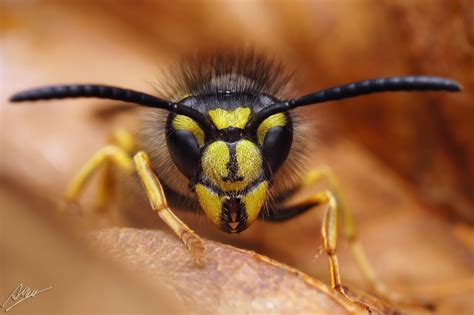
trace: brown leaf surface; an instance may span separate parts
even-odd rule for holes
[[[290,313],[347,314],[348,303],[319,281],[308,276],[299,271],[251,251],[240,250],[233,247],[209,241],[205,242],[205,254],[206,260],[204,266],[199,267],[189,260],[189,254],[176,237],[165,232],[114,228],[93,233],[90,237],[93,244],[100,252],[115,259],[150,283],[158,283],[174,294],[185,308],[197,313],[274,313],[285,314]],[[366,302],[375,313],[391,313],[383,304],[371,304],[370,300]],[[365,301],[362,296],[360,300]]]
[[[10,310],[7,314],[72,314],[139,313],[183,313],[184,309],[164,285],[158,283],[148,284],[131,273],[88,249],[77,235],[72,235],[70,226],[66,226],[66,221],[46,219],[35,211],[47,205],[25,194],[20,195],[2,187],[0,193],[1,236],[0,241],[0,299],[2,304],[17,286],[22,283],[32,289],[40,289],[52,287],[49,291],[40,294],[33,299],[24,301]],[[11,300],[5,307],[13,305]]]
[[[87,237],[87,247],[92,246],[93,251],[85,247],[84,241],[65,232],[65,228],[56,226],[60,221],[49,222],[30,210],[30,206],[10,192],[0,189],[0,199],[2,203],[2,217],[8,225],[3,226],[4,237],[0,239],[2,263],[2,301],[20,283],[38,289],[51,286],[51,291],[40,295],[33,301],[26,301],[11,310],[17,313],[44,313],[53,314],[76,313],[98,314],[107,313],[217,313],[221,314],[236,313],[262,313],[285,314],[292,311],[322,314],[349,314],[347,302],[322,283],[292,268],[255,253],[238,249],[206,240],[206,261],[204,267],[199,267],[192,262],[186,249],[173,234],[161,231],[150,231],[125,228],[106,229],[93,232]],[[377,314],[388,314],[388,309],[383,305],[368,299],[367,302]]]
[[[424,58],[431,51],[423,44],[414,58],[398,53],[405,49],[406,35],[395,36],[403,16],[413,23],[424,23],[413,43],[420,43],[433,26],[430,19],[415,18],[406,1],[398,1],[396,5],[369,1],[337,2],[330,6],[323,2],[278,2],[271,6],[258,2],[233,5],[202,1],[193,3],[142,2],[132,8],[125,1],[61,2],[48,1],[39,5],[18,2],[5,6],[2,29],[1,183],[6,192],[1,198],[2,212],[2,282],[1,297],[21,280],[41,288],[48,281],[62,289],[21,306],[27,310],[48,310],[62,300],[58,313],[75,309],[79,314],[120,309],[122,300],[129,299],[137,312],[162,310],[179,311],[192,304],[204,311],[208,300],[215,312],[231,312],[233,297],[240,300],[235,312],[245,307],[250,311],[272,306],[282,311],[298,303],[333,313],[345,311],[317,280],[312,280],[257,255],[212,242],[208,243],[211,265],[222,267],[213,271],[189,269],[183,247],[167,230],[151,210],[139,186],[127,183],[118,205],[124,214],[123,226],[157,230],[116,229],[99,231],[91,237],[106,257],[122,261],[120,268],[109,260],[102,261],[71,234],[84,235],[84,227],[108,227],[111,223],[100,216],[85,216],[91,220],[56,219],[53,205],[63,194],[65,185],[81,165],[106,142],[108,133],[117,127],[138,128],[137,111],[118,111],[112,116],[103,113],[117,108],[116,104],[91,100],[12,106],[3,101],[12,93],[26,87],[65,82],[96,82],[120,85],[150,92],[151,88],[145,82],[154,81],[158,68],[171,62],[182,52],[214,42],[249,40],[269,50],[281,52],[282,58],[302,69],[301,91],[367,77],[411,72],[415,68],[406,66]],[[439,314],[473,314],[473,231],[463,224],[473,213],[463,182],[472,181],[470,153],[463,154],[465,163],[448,158],[454,151],[439,148],[435,143],[445,141],[432,129],[413,140],[423,122],[439,124],[425,114],[434,97],[383,95],[339,105],[308,109],[304,112],[318,121],[321,139],[314,153],[313,165],[328,164],[339,175],[355,217],[363,246],[381,279],[402,294],[430,299],[437,305]],[[185,211],[178,213],[191,227],[209,239],[249,249],[294,267],[316,279],[328,280],[326,257],[313,258],[321,241],[319,235],[321,211],[316,210],[289,222],[278,224],[258,222],[239,236],[224,235],[202,217]],[[469,129],[472,124],[472,92],[468,88],[465,95],[435,98],[450,106],[449,126],[467,130],[451,136],[468,152],[473,148]],[[355,265],[346,242],[341,237],[338,250],[343,281],[352,288],[366,285]],[[447,202],[460,223],[450,223],[434,215],[429,201],[434,198]],[[226,267],[236,271],[239,281],[256,280],[250,288],[242,286],[239,295],[221,290],[237,286],[226,273]],[[436,63],[425,64],[419,71],[448,75],[455,64],[453,60],[449,68],[438,68]],[[114,293],[100,309],[92,308],[102,296],[92,288],[101,287]],[[432,148],[430,168],[418,169],[426,150],[414,150],[420,146]],[[425,172],[427,180],[407,182],[407,174]],[[456,74],[463,78],[471,57],[469,51]],[[281,292],[274,282],[263,281],[267,276],[296,290]],[[459,11],[451,11],[450,19],[461,25]],[[416,99],[421,103],[415,109],[403,105]],[[430,16],[443,16],[443,10],[430,9]],[[91,212],[87,195],[82,202],[85,211]],[[81,308],[77,295],[87,298]],[[39,268],[28,268],[39,261],[44,261]],[[121,272],[124,266],[135,273]],[[467,50],[472,49],[472,41],[468,41]],[[277,21],[294,21],[285,25]],[[328,188],[323,184],[314,189]]]

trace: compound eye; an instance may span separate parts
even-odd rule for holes
[[[270,170],[274,174],[287,158],[291,148],[293,136],[292,122],[288,114],[279,113],[271,116],[264,120],[257,130],[258,140],[262,147],[263,155],[267,163],[267,166]]]
[[[267,133],[262,147],[263,151],[263,154],[273,174],[281,166],[288,156],[291,147],[292,141],[292,132],[288,128],[279,126],[270,129]]]
[[[185,116],[178,115],[173,118],[171,118],[166,129],[166,143],[172,159],[177,167],[187,178],[191,179],[196,173],[200,166],[201,147],[204,141],[204,133],[196,123],[191,119]]]

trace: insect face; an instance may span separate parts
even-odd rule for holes
[[[359,266],[374,288],[383,288],[375,279],[362,249],[358,244],[351,217],[346,207],[338,205],[338,197],[341,193],[334,176],[326,169],[324,174],[334,192],[328,190],[312,194],[301,202],[285,207],[284,201],[305,187],[318,181],[323,173],[320,168],[304,174],[305,159],[309,158],[307,124],[293,110],[303,106],[355,97],[372,93],[398,91],[460,91],[461,85],[445,78],[426,76],[399,76],[360,81],[321,90],[292,99],[284,97],[289,77],[278,63],[248,51],[244,54],[220,54],[189,60],[170,72],[170,85],[161,92],[168,95],[163,99],[145,93],[112,86],[89,84],[53,86],[22,91],[12,96],[10,101],[15,102],[81,97],[92,97],[124,101],[161,110],[148,112],[139,133],[136,153],[125,144],[135,141],[122,136],[97,152],[84,166],[68,187],[66,198],[70,201],[76,200],[93,172],[103,165],[130,172],[134,165],[152,207],[184,243],[196,261],[201,264],[205,247],[203,241],[171,211],[167,199],[177,205],[199,205],[209,219],[222,230],[228,233],[237,233],[244,230],[259,217],[274,221],[288,220],[316,206],[326,206],[321,232],[324,251],[328,254],[332,288],[344,294],[337,262],[337,217],[342,217],[357,260],[362,261]],[[102,180],[101,200],[105,191],[113,191],[113,181]],[[366,313],[368,308],[357,302],[357,310]],[[272,206],[265,205],[270,195],[275,202]],[[265,206],[265,216],[258,215]],[[385,289],[378,294],[387,296]]]
[[[250,125],[255,110],[270,104],[261,104],[249,106],[241,105],[251,101],[244,97],[240,97],[229,92],[226,98],[215,99],[215,106],[200,106],[201,102],[209,102],[209,97],[189,97],[182,101],[183,105],[209,109],[204,113],[212,128],[203,128],[194,120],[182,115],[169,114],[167,123],[166,140],[171,157],[178,168],[190,181],[190,188],[196,193],[199,203],[208,217],[222,230],[232,233],[243,231],[256,219],[265,202],[273,174],[282,165],[289,153],[292,141],[292,127],[291,118],[288,113],[277,113],[264,120],[256,129]],[[265,95],[256,98],[261,102],[273,102],[272,98]]]
[[[84,97],[118,100],[167,111],[169,115],[155,120],[152,115],[143,130],[141,138],[141,151],[150,153],[150,161],[159,179],[170,192],[192,202],[197,201],[208,217],[222,230],[231,233],[243,231],[256,219],[270,194],[277,199],[296,188],[299,183],[289,183],[299,172],[306,147],[306,136],[303,131],[304,123],[291,111],[300,107],[374,93],[396,91],[458,91],[462,88],[458,83],[444,78],[427,76],[399,76],[360,81],[321,90],[292,99],[285,98],[285,90],[290,77],[278,63],[250,52],[243,54],[221,54],[197,57],[179,65],[172,73],[166,99],[128,89],[103,85],[87,84],[44,87],[19,92],[10,98],[12,102]],[[281,176],[274,176],[280,168],[286,173]],[[163,135],[167,145],[166,149],[159,147],[164,142]],[[142,170],[143,165],[139,164],[138,169]],[[144,158],[138,155],[139,161]]]

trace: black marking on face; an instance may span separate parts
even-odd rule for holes
[[[223,208],[220,216],[221,226],[222,230],[228,233],[238,233],[246,229],[247,225],[247,220],[248,216],[245,209],[245,206],[240,197],[234,198],[229,198],[224,201]]]
[[[232,181],[230,182],[241,181],[245,179],[241,176],[238,176],[237,173],[239,169],[236,152],[236,143],[231,143],[233,144],[228,144],[228,146],[230,157],[229,161],[226,165],[227,171],[228,169],[228,174],[227,176],[222,178],[223,181]]]
[[[242,139],[244,134],[244,129],[232,126],[220,130],[219,134],[219,138],[223,141],[230,143],[233,143],[238,141]]]

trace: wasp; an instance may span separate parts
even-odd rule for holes
[[[153,209],[184,243],[196,261],[200,262],[204,255],[203,240],[173,213],[167,203],[179,205],[186,204],[201,209],[218,228],[227,233],[238,233],[244,231],[256,220],[279,221],[288,220],[320,205],[326,205],[321,231],[324,250],[329,258],[331,287],[343,293],[336,251],[337,241],[337,220],[339,213],[343,222],[343,231],[350,243],[358,265],[377,293],[386,296],[388,291],[378,281],[358,241],[353,220],[343,200],[336,176],[328,168],[304,169],[300,163],[308,153],[306,147],[305,121],[295,110],[301,107],[374,93],[409,91],[460,91],[461,87],[457,82],[444,78],[428,76],[398,76],[366,80],[333,87],[290,99],[286,97],[291,77],[280,63],[254,52],[235,53],[223,52],[189,58],[171,70],[172,75],[163,90],[163,98],[132,90],[113,86],[90,84],[59,85],[26,90],[11,96],[11,102],[19,102],[84,97],[117,100],[150,108],[137,135],[117,131],[110,143],[101,149],[88,161],[71,182],[66,193],[66,200],[76,201],[89,178],[104,165],[114,165],[113,169],[138,174]],[[302,202],[290,207],[282,206],[283,202],[302,189],[324,178],[328,179],[332,189],[313,194]]]

